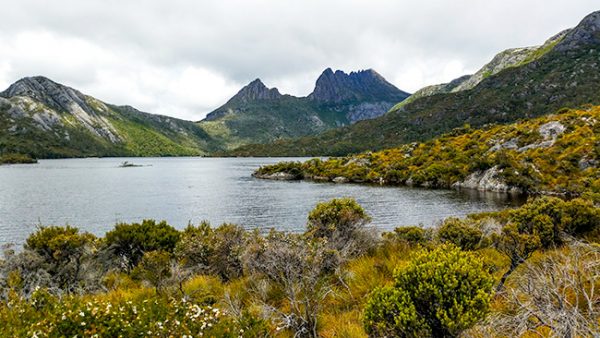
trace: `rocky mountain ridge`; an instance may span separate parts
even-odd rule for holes
[[[339,70],[335,71],[328,67],[317,79],[313,92],[305,97],[297,97],[290,95],[283,95],[275,88],[267,88],[260,79],[253,80],[222,106],[207,115],[208,116],[197,124],[227,149],[250,143],[266,143],[283,139],[316,134],[334,128],[381,116],[397,103],[405,99],[409,94],[396,88],[375,71],[371,69],[348,73]]]
[[[164,116],[143,113],[130,106],[119,106],[107,104],[70,87],[60,84],[41,76],[22,78],[0,94],[0,153],[22,153],[37,157],[123,156],[201,155],[213,150],[211,138],[192,122]]]

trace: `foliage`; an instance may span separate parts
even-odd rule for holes
[[[367,331],[376,335],[391,332],[395,335],[407,337],[414,336],[453,337],[472,326],[485,316],[489,310],[493,280],[481,261],[472,253],[464,252],[452,245],[443,244],[432,250],[423,250],[416,252],[407,266],[396,270],[394,286],[377,290],[371,297],[365,309],[365,324]]]
[[[6,247],[0,263],[0,336],[70,336],[75,335],[130,336],[149,331],[156,335],[161,326],[165,336],[182,336],[192,331],[217,336],[359,336],[456,336],[482,318],[480,324],[469,331],[469,336],[495,336],[499,332],[514,333],[526,323],[533,323],[544,332],[561,328],[556,318],[568,318],[581,331],[599,316],[593,296],[590,311],[586,298],[598,282],[591,283],[596,270],[595,243],[575,250],[572,243],[578,240],[599,241],[598,206],[592,201],[579,198],[567,200],[552,197],[532,198],[519,208],[472,215],[464,219],[449,219],[432,228],[400,227],[379,241],[370,236],[371,229],[364,227],[368,216],[353,199],[339,199],[319,204],[310,214],[306,234],[292,234],[273,231],[264,235],[228,223],[214,228],[206,222],[177,231],[163,222],[145,221],[140,224],[119,224],[103,238],[99,239],[70,227],[44,227],[32,234],[20,252]],[[219,318],[202,328],[184,318],[189,305],[196,309],[220,308]],[[131,269],[115,269],[116,248],[120,245],[142,255]],[[530,319],[536,316],[551,324],[545,326]],[[491,301],[492,283],[500,290]],[[527,335],[537,328],[527,327]],[[451,242],[464,247],[464,252]]]
[[[0,156],[0,164],[30,164],[37,163],[37,159],[34,158],[26,154],[10,153],[6,153],[1,155]]]
[[[369,234],[364,227],[370,221],[370,217],[366,213],[362,207],[353,199],[349,198],[340,198],[325,202],[320,203],[309,213],[306,236],[311,239],[325,239],[331,247],[346,256],[352,256],[360,254],[368,250],[372,244]]]
[[[486,335],[519,337],[532,335],[548,337],[591,337],[599,333],[600,299],[595,290],[600,283],[600,252],[596,246],[574,241],[562,250],[550,253],[538,262],[525,264],[524,272],[515,278],[511,292],[504,294],[502,298],[507,308],[506,312],[495,314],[476,330]]]
[[[475,250],[481,241],[483,236],[482,231],[474,226],[455,218],[450,218],[445,220],[438,230],[438,237],[441,243],[452,243],[464,250]]]
[[[422,245],[427,243],[431,239],[431,235],[429,231],[421,226],[404,226],[395,228],[392,233],[384,233],[384,237],[391,240],[395,240],[405,242],[411,244],[418,244]]]
[[[139,263],[132,272],[131,274],[149,282],[156,290],[159,294],[166,285],[167,279],[172,276],[171,269],[171,263],[170,254],[164,251],[150,251],[145,253]]]
[[[59,299],[41,289],[36,291],[30,300],[18,298],[13,299],[7,304],[0,304],[0,336],[7,337],[39,336],[50,337],[114,337],[157,336],[161,337],[178,336],[194,336],[201,335],[217,337],[238,337],[244,330],[219,309],[211,306],[169,297],[156,297],[143,293],[131,296],[115,293],[104,296],[71,296]],[[13,316],[18,312],[20,316]]]
[[[32,251],[41,258],[44,269],[59,287],[67,290],[74,288],[80,276],[84,257],[92,251],[96,240],[94,236],[88,233],[79,233],[79,229],[68,226],[64,227],[54,226],[47,227],[41,226],[37,231],[32,234],[26,239],[25,248]]]
[[[105,237],[105,245],[108,251],[113,255],[121,259],[125,269],[129,271],[135,267],[143,256],[145,252],[157,250],[162,250],[168,252],[173,252],[180,235],[178,231],[169,225],[164,221],[157,223],[153,220],[143,220],[142,223],[134,223],[130,224],[122,223],[116,225],[114,229],[108,232]]]

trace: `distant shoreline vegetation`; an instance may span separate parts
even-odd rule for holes
[[[342,157],[334,157],[327,160],[314,159],[304,162],[285,162],[264,166],[253,172],[255,177],[267,179],[329,181],[339,183],[350,182],[416,186],[432,188],[467,188],[490,191],[530,194],[555,195],[569,197],[580,196],[584,194],[600,196],[600,106],[577,110],[564,110],[556,114],[507,125],[496,125],[481,129],[473,129],[468,125],[423,143],[412,143],[385,150]]]
[[[38,163],[38,160],[26,154],[12,153],[8,153],[10,154],[4,154],[0,155],[0,165],[5,164],[33,164]]]

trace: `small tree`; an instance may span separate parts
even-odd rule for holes
[[[453,245],[444,244],[432,250],[422,250],[416,253],[406,267],[398,269],[395,273],[395,286],[376,290],[370,297],[365,310],[364,322],[367,332],[373,336],[388,335],[402,337],[427,336],[436,337],[454,337],[484,318],[489,308],[493,278],[475,254],[463,251]]]

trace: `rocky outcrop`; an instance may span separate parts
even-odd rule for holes
[[[355,123],[362,120],[371,119],[378,117],[386,113],[390,108],[394,106],[395,102],[377,102],[373,103],[369,102],[365,102],[357,105],[351,105],[347,114],[346,113],[346,117],[351,123]]]
[[[251,175],[254,177],[262,179],[275,180],[298,180],[302,178],[296,175],[284,172],[279,172],[268,174],[260,174],[255,172]]]
[[[269,88],[265,86],[263,82],[259,79],[256,79],[250,83],[246,86],[241,89],[232,99],[235,100],[240,100],[244,102],[255,100],[273,100],[278,98],[282,96],[279,92],[277,88]]]
[[[485,79],[511,67],[515,67],[527,62],[532,61],[542,56],[548,51],[559,45],[570,34],[572,30],[564,30],[545,41],[542,45],[537,46],[507,49],[495,55],[493,59],[472,75],[465,75],[446,83],[427,86],[417,91],[406,100],[400,103],[393,108],[395,110],[399,109],[413,101],[419,98],[440,94],[454,93],[471,89],[475,87]]]
[[[587,45],[596,45],[600,44],[600,11],[596,11],[588,15],[574,28],[566,32],[563,40],[555,46],[555,50],[562,52],[578,49]]]
[[[386,80],[374,70],[370,69],[347,74],[340,70],[333,72],[331,68],[327,68],[318,78],[313,92],[309,94],[308,99],[319,102],[338,103],[352,101],[364,101],[373,102],[384,101],[399,102],[407,98],[409,94],[400,90]]]
[[[145,113],[128,106],[118,106],[107,104],[70,87],[63,85],[41,76],[22,78],[0,94],[0,143],[7,145],[0,151],[28,153],[40,158],[53,157],[96,156],[148,156],[193,155],[204,154],[206,150],[212,147],[211,139],[194,123],[170,117]]]
[[[79,123],[92,133],[107,140],[113,144],[122,141],[116,129],[101,112],[107,111],[107,107],[99,101],[93,99],[72,88],[62,85],[42,76],[24,78],[14,83],[6,90],[0,94],[4,98],[12,99],[13,106],[11,114],[31,114],[31,117],[42,130],[51,130],[57,125],[63,125],[62,120],[58,113],[67,113],[74,117]]]
[[[486,191],[521,194],[524,193],[521,188],[510,186],[504,181],[500,175],[502,173],[502,169],[500,169],[496,166],[484,171],[479,171],[471,174],[463,181],[454,183],[451,187],[460,189],[464,188],[469,189],[474,189],[482,191]]]

